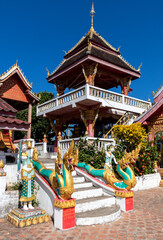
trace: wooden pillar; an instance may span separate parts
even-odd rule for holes
[[[87,83],[92,86],[94,86],[94,80],[97,72],[97,68],[98,64],[95,65],[83,66],[82,70],[85,78],[86,82]]]
[[[31,138],[31,128],[32,114],[32,105],[33,104],[29,103],[28,108],[28,121],[30,124],[27,134],[27,139]]]
[[[93,120],[87,120],[88,128],[88,136],[90,137],[94,137],[94,133]]]
[[[84,111],[80,110],[81,112],[81,118],[83,121],[85,125],[86,129],[87,132],[88,130],[88,136],[90,137],[94,137],[94,129],[95,123],[98,117],[98,111],[100,110],[86,110]]]
[[[129,85],[127,84],[129,84],[127,79],[123,79],[122,81],[121,79],[121,93],[127,96],[128,95]]]
[[[58,141],[57,137],[58,135],[58,131],[56,131],[55,137],[54,148],[54,152],[58,152]]]
[[[127,86],[123,86],[122,90],[123,94],[127,96],[128,95],[127,90]]]

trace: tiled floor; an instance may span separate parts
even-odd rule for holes
[[[63,232],[58,230],[54,230],[52,222],[40,224],[41,225],[32,226],[20,229],[15,227],[5,219],[0,219],[0,239],[7,240],[13,239],[20,240],[31,240],[35,239],[40,240],[65,239],[69,240],[76,239],[115,239],[123,240],[148,239],[155,239],[163,240],[163,188],[159,187],[153,189],[135,192],[134,198],[134,202],[135,206],[133,212],[123,213],[121,217],[118,221],[110,223],[104,225],[86,226],[85,227],[79,226],[72,230],[67,231]]]

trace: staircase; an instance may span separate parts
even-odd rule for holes
[[[104,188],[98,186],[94,186],[95,183],[87,179],[82,175],[78,175],[82,173],[74,171],[73,170],[72,174],[74,182],[74,186],[75,190],[71,197],[76,199],[76,205],[75,210],[76,214],[76,225],[86,225],[103,224],[109,222],[115,221],[119,219],[121,215],[121,211],[119,205],[116,204],[116,201],[113,192],[112,195],[103,191]],[[54,162],[52,163],[49,162],[44,164],[46,168],[50,168],[54,169]],[[42,197],[38,198],[41,204],[42,202]],[[42,205],[42,209],[47,207]]]
[[[74,185],[75,191],[71,197],[76,198],[76,206],[75,210],[76,214],[76,225],[87,225],[102,224],[113,221],[118,220],[121,214],[120,206],[116,205],[115,199],[116,198],[106,193],[104,193],[102,188],[93,186],[93,183],[90,181],[86,181],[85,177],[84,176],[80,176],[76,174],[76,171],[73,172]]]
[[[2,133],[3,139],[2,140],[7,148],[11,149],[13,153],[15,151],[15,147],[13,143],[12,142],[12,134],[10,130],[8,132]]]
[[[108,135],[112,135],[112,132],[115,126],[120,125],[128,125],[132,124],[136,116],[137,115],[130,112],[127,112],[122,116],[121,117],[115,124],[107,133],[104,137],[105,138],[109,137],[108,136]]]

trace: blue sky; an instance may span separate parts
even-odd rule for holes
[[[0,75],[14,64],[18,58],[18,64],[26,75],[29,82],[33,82],[33,91],[37,92],[47,90],[55,93],[55,89],[53,85],[46,82],[46,66],[51,73],[62,61],[64,54],[63,50],[67,51],[77,43],[83,35],[89,31],[91,20],[89,14],[92,2],[91,0],[84,0],[80,1],[72,0],[69,1],[65,0],[60,1],[52,0],[32,0],[25,1],[15,0],[0,0],[0,56]],[[120,51],[122,56],[132,65],[136,68],[142,63],[143,64],[141,69],[142,77],[131,84],[133,91],[130,95],[131,96],[146,100],[150,97],[152,101],[152,91],[156,91],[163,82],[163,62],[162,58],[163,54],[163,1],[161,0],[106,0],[94,0],[96,14],[94,18],[94,27],[97,32],[116,48],[121,47]]]

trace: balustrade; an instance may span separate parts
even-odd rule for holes
[[[138,108],[144,109],[148,109],[151,104],[149,102],[134,98],[110,91],[86,84],[86,85],[79,88],[75,90],[61,96],[55,99],[53,99],[47,102],[42,104],[37,107],[37,111],[38,115],[39,115],[44,112],[49,112],[47,111],[58,106],[71,102],[75,102],[80,101],[80,98],[85,96],[85,100],[86,99],[91,97],[96,99],[96,101],[101,101],[102,99],[106,101],[106,103],[109,102],[114,102],[120,104],[122,104],[122,109],[124,109],[124,105],[126,105]]]
[[[87,137],[82,137],[80,138],[74,138],[74,145],[78,144],[80,139],[85,140],[85,139],[90,143],[94,143],[95,140],[99,139],[99,141],[97,142],[95,142],[95,146],[96,146],[98,150],[102,150],[100,149],[105,148],[105,144],[111,143],[109,144],[114,144],[114,139],[110,138],[110,139],[99,138]],[[72,139],[66,139],[58,141],[58,146],[60,147],[62,158],[65,153],[66,153],[70,146]]]

